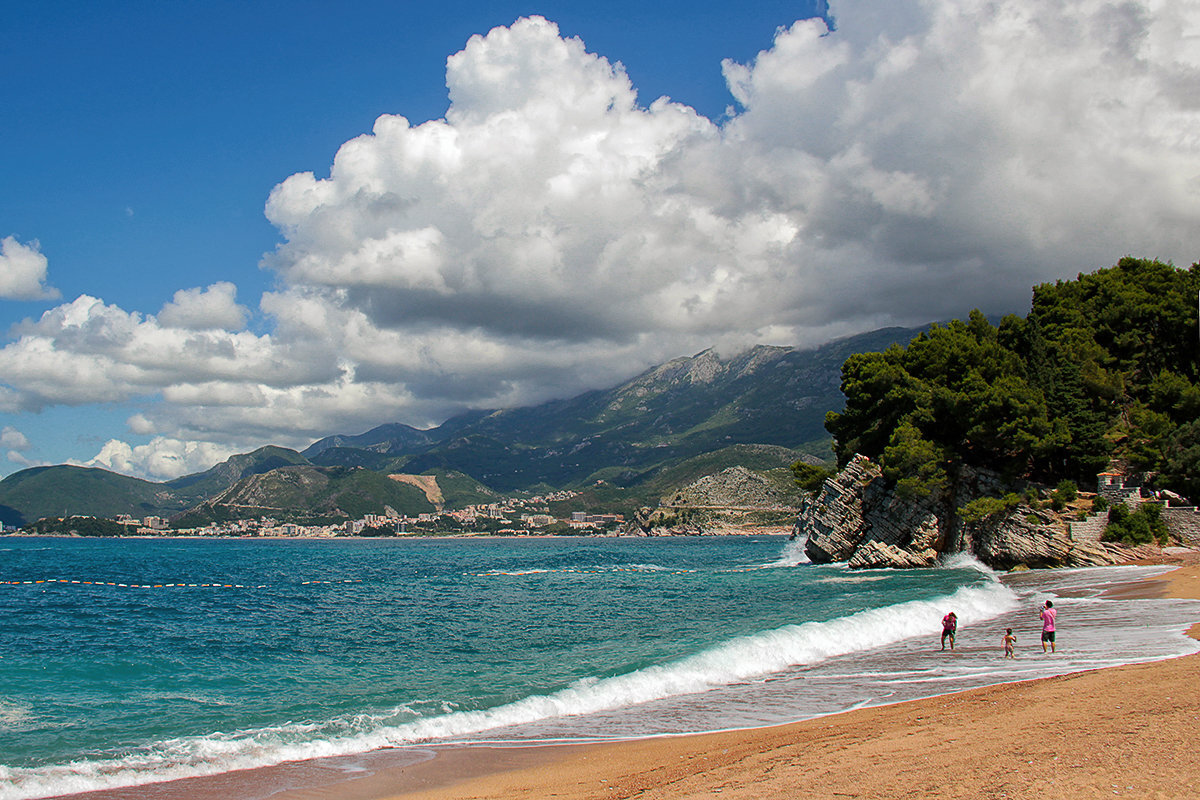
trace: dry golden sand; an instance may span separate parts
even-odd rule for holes
[[[1170,660],[991,687],[771,728],[575,747],[513,748],[440,748],[433,760],[325,788],[286,793],[278,800],[366,800],[464,800],[480,798],[639,798],[646,800],[673,798],[1071,798],[1121,797],[1162,798],[1200,797],[1200,654]],[[1146,584],[1144,596],[1200,598],[1200,564],[1194,555],[1180,569]]]

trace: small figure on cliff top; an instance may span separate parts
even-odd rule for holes
[[[1006,659],[1015,658],[1014,650],[1016,639],[1011,628],[1007,628],[1005,636],[1003,638],[1004,656]]]
[[[942,620],[943,628],[941,638],[941,649],[945,651],[947,639],[949,640],[950,650],[954,649],[957,624],[957,618],[955,612],[949,612]]]
[[[1053,607],[1052,601],[1047,600],[1039,615],[1042,621],[1043,625],[1041,641],[1044,654],[1047,648],[1048,643],[1051,653],[1056,652],[1055,645],[1056,621],[1056,611]]]

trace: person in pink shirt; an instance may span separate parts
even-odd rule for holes
[[[1055,652],[1056,614],[1052,601],[1047,600],[1040,612],[1040,617],[1043,624],[1041,639],[1044,654],[1049,644],[1050,652]]]
[[[950,612],[942,619],[943,629],[941,639],[941,650],[945,650],[947,638],[949,641],[951,650],[954,651],[957,623],[957,617],[954,612]]]

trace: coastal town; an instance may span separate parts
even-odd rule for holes
[[[550,494],[468,506],[458,509],[407,515],[388,509],[383,513],[321,524],[303,524],[267,515],[251,516],[194,527],[177,527],[170,518],[154,515],[138,518],[125,514],[109,519],[75,516],[42,519],[24,528],[6,527],[4,533],[22,533],[158,537],[237,537],[298,538],[464,536],[619,535],[625,523],[625,515],[572,511],[565,517],[550,513],[550,504],[566,501],[575,496],[575,492],[561,491]]]

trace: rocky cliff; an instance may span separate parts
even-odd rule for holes
[[[913,502],[898,497],[875,464],[863,456],[855,456],[840,473],[826,481],[819,494],[805,501],[794,528],[797,536],[808,537],[804,552],[814,562],[846,561],[851,568],[902,568],[934,566],[942,556],[967,551],[992,568],[1109,565],[1123,560],[1115,549],[1103,544],[1073,540],[1066,526],[1049,514],[1022,506],[972,522],[965,521],[956,510],[976,497],[999,494],[996,478],[978,471],[964,471],[946,496]]]

